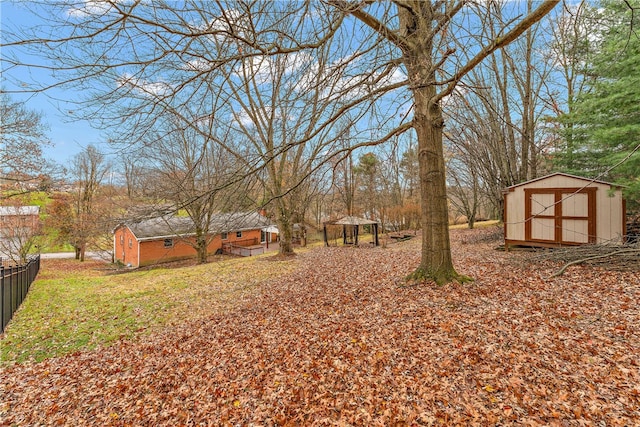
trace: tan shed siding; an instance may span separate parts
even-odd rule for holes
[[[622,207],[623,207],[621,190],[617,189],[612,196],[608,188],[603,186],[602,190],[598,189],[597,200],[597,214],[598,218],[597,227],[597,243],[605,244],[609,243],[622,244],[622,236],[624,232],[623,215]]]
[[[532,181],[509,189],[505,196],[505,240],[514,243],[523,243],[528,242],[545,246],[561,244],[607,243],[621,244],[625,226],[624,203],[620,189],[612,190],[610,184],[559,174]],[[524,221],[530,212],[537,216],[529,224]]]
[[[588,194],[584,193],[580,193],[578,194],[563,194],[563,203],[562,207],[563,215],[568,216],[579,216],[584,217],[588,216]]]
[[[524,205],[525,207],[524,198],[524,192],[522,188],[518,188],[513,191],[508,193],[506,197],[507,214],[507,218],[505,218],[506,226],[506,238],[510,240],[524,240]]]
[[[562,220],[563,236],[563,240],[567,242],[585,243],[589,243],[589,235],[588,224],[586,221],[566,220]]]
[[[572,187],[582,188],[589,182],[584,180],[566,176],[559,175],[561,176],[552,176],[546,179],[542,179],[538,181],[533,182],[526,185],[527,188],[574,188]],[[592,184],[588,186],[595,186]],[[599,184],[594,184],[597,186]]]
[[[555,220],[546,218],[532,218],[532,229],[530,238],[536,240],[544,240],[553,241],[555,238]]]
[[[554,207],[555,199],[554,194],[544,193],[539,194],[532,194],[532,198],[531,203],[532,203],[531,214],[534,215],[540,215],[542,216],[551,215],[551,217],[554,213]]]
[[[596,186],[590,186],[587,188],[576,187],[572,190],[564,191],[560,194],[562,220],[559,225],[561,228],[561,241],[565,242],[586,244],[591,242],[595,243],[597,234],[597,214],[596,212],[598,192],[602,190]],[[584,191],[580,193],[576,193],[576,191]]]

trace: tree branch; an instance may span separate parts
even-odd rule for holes
[[[371,28],[386,39],[398,47],[404,50],[407,46],[405,40],[397,33],[391,30],[379,20],[362,9],[362,6],[374,3],[373,1],[366,1],[361,4],[354,5],[343,0],[332,0],[328,2],[344,12],[350,14]]]
[[[625,250],[620,250],[606,254],[593,256],[588,257],[573,261],[566,264],[559,270],[557,272],[546,278],[547,279],[558,277],[562,275],[566,270],[569,266],[580,264],[587,261],[604,258],[625,253],[640,253],[640,249],[623,249]]]
[[[539,7],[528,15],[518,24],[505,35],[497,38],[490,44],[486,46],[474,57],[465,65],[461,68],[449,79],[449,83],[446,88],[436,95],[434,102],[436,102],[453,92],[458,82],[488,56],[497,50],[506,46],[515,40],[529,28],[550,12],[559,2],[559,0],[545,0]]]

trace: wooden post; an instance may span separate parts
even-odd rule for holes
[[[328,240],[327,227],[326,223],[324,224],[323,225],[323,235],[324,239],[325,247],[328,247],[329,245]]]
[[[375,246],[379,246],[378,229],[378,223],[374,223],[373,225],[374,239],[374,244]]]

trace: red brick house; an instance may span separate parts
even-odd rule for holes
[[[6,238],[18,237],[26,233],[35,234],[40,228],[40,221],[39,214],[41,209],[37,206],[0,206],[0,236]]]
[[[120,224],[114,231],[114,259],[128,266],[136,267],[196,257],[194,229],[192,219],[184,217],[166,216],[147,220]],[[218,214],[211,219],[210,230],[214,230],[209,237],[208,252],[211,254],[224,252],[247,256],[263,253],[269,243],[277,242],[277,228],[264,216],[256,212],[238,213]]]

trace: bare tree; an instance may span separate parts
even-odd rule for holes
[[[418,200],[419,187],[418,178],[418,171],[419,167],[418,163],[417,148],[414,140],[409,140],[404,151],[402,153],[399,165],[400,173],[402,176],[402,185],[403,199],[412,201]]]
[[[10,206],[4,206],[0,207],[2,211],[3,219],[0,223],[0,251],[5,254],[16,264],[23,264],[27,262],[28,255],[37,244],[38,238],[41,234],[41,226],[39,216],[39,211],[36,206],[14,205]]]
[[[423,238],[421,263],[412,278],[430,278],[439,283],[466,279],[453,269],[448,232],[448,215],[443,148],[443,126],[442,99],[452,93],[460,80],[490,54],[514,41],[555,6],[559,0],[545,1],[536,9],[518,19],[504,21],[494,37],[485,38],[469,60],[457,54],[455,40],[465,36],[461,29],[481,28],[484,15],[475,14],[467,1],[428,2],[424,1],[356,2],[328,0],[315,2],[185,2],[180,4],[159,2],[112,2],[88,3],[69,9],[66,2],[56,5],[45,3],[43,17],[63,11],[66,23],[54,23],[55,32],[43,35],[43,27],[34,34],[24,34],[25,29],[10,30],[8,48],[31,47],[56,61],[53,67],[66,84],[92,83],[92,97],[84,114],[110,127],[116,122],[126,141],[140,140],[140,135],[153,128],[161,109],[199,103],[206,106],[201,89],[210,84],[221,85],[221,92],[227,94],[229,110],[237,112],[239,106],[256,127],[255,131],[245,128],[255,161],[248,170],[265,170],[269,197],[282,201],[298,187],[296,181],[306,177],[320,151],[297,148],[337,138],[332,132],[335,122],[351,111],[356,124],[369,123],[369,131],[358,128],[349,150],[383,143],[413,128],[418,138]],[[287,63],[303,58],[302,52],[312,56],[320,66],[311,82],[310,108],[293,107],[281,95],[295,87],[287,76]],[[289,251],[287,240],[290,202],[282,202],[277,208],[285,239],[284,251]],[[268,65],[271,96],[259,89],[261,73],[256,67]],[[413,118],[397,113],[408,103],[412,103]],[[18,55],[9,53],[9,64],[22,65]],[[288,166],[299,155],[304,155],[305,162]],[[299,127],[290,126],[289,119],[298,122]],[[233,76],[243,79],[243,83],[233,81]],[[337,147],[326,147],[337,155]],[[286,113],[302,108],[291,116]],[[474,25],[459,26],[472,21]],[[261,97],[251,100],[259,92]]]
[[[52,200],[47,207],[47,215],[44,221],[44,225],[46,229],[55,231],[52,235],[52,240],[50,243],[54,245],[61,245],[73,242],[74,222],[74,204],[72,195],[65,193],[57,193],[52,196]]]
[[[233,108],[235,131],[242,135],[246,149],[245,153],[237,153],[237,158],[243,160],[246,171],[259,164],[260,170],[258,174],[265,192],[264,202],[273,206],[280,233],[280,253],[285,255],[293,252],[292,241],[294,223],[303,223],[310,200],[309,195],[313,193],[311,176],[318,172],[326,158],[340,149],[339,144],[346,128],[338,129],[336,117],[344,103],[339,97],[351,95],[351,87],[341,87],[342,65],[333,66],[329,62],[332,45],[328,44],[312,51],[302,50],[289,54],[281,54],[274,57],[249,57],[230,69],[225,81],[230,97],[238,107]],[[288,34],[295,33],[297,23],[289,22],[279,29]]]
[[[197,262],[206,264],[208,255],[208,247],[217,232],[223,231],[214,229],[214,218],[219,212],[241,210],[248,205],[248,179],[236,175],[239,169],[235,158],[225,151],[214,137],[214,120],[193,121],[193,126],[202,126],[209,127],[208,131],[197,130],[192,127],[184,129],[176,124],[171,116],[165,124],[166,129],[160,130],[159,137],[147,142],[143,151],[143,159],[136,167],[144,170],[147,193],[162,201],[171,203],[174,212],[185,211],[192,223],[193,238],[184,239],[185,243],[193,246],[197,253]],[[231,142],[224,140],[225,147],[231,147]]]
[[[467,2],[425,2],[416,0],[396,3],[398,28],[394,27],[358,6],[345,2],[334,2],[352,15],[370,27],[401,51],[400,60],[406,69],[413,101],[414,116],[413,125],[418,137],[418,150],[422,204],[422,228],[423,232],[421,264],[412,276],[416,280],[428,278],[440,283],[455,280],[467,280],[455,271],[452,263],[448,230],[448,214],[443,143],[444,118],[441,105],[442,99],[452,93],[460,80],[490,54],[514,41],[552,9],[559,1],[546,1],[510,28],[506,24],[492,37],[485,39],[482,48],[468,61],[455,63],[455,68],[448,73],[444,73],[443,66],[448,60],[461,58],[454,58],[456,33],[452,28],[453,18],[465,8]]]
[[[454,157],[448,172],[452,182],[458,187],[455,199],[467,216],[473,213],[472,206],[478,206],[479,198],[487,199],[493,207],[492,217],[502,217],[503,188],[537,177],[546,168],[544,155],[552,139],[545,120],[551,112],[546,94],[548,80],[551,70],[544,58],[545,44],[540,34],[542,30],[539,24],[530,27],[521,39],[493,53],[484,63],[472,70],[464,80],[461,88],[448,99],[447,114],[451,128],[446,134],[447,143],[451,146],[450,152]],[[486,38],[494,38],[503,24],[494,18],[487,18],[483,30]],[[528,11],[533,8],[530,0],[527,4]],[[492,7],[498,7],[499,3],[492,3]]]
[[[126,193],[129,200],[134,200],[142,195],[143,189],[142,179],[145,174],[144,166],[145,162],[144,157],[139,156],[138,153],[124,152],[117,155],[114,159],[114,163],[124,177],[124,184],[126,189]]]
[[[341,211],[350,216],[354,215],[354,209],[356,186],[356,175],[354,170],[353,153],[349,152],[344,156],[337,157],[332,160],[332,183],[331,187],[333,193],[338,195],[341,202]],[[348,149],[350,143],[348,140],[348,130],[345,135],[338,140],[337,145],[343,149]]]
[[[362,209],[363,215],[369,218],[382,218],[381,208],[379,198],[384,197],[381,182],[381,176],[380,171],[381,163],[378,157],[372,152],[362,153],[358,158],[358,162],[354,170],[355,174],[359,177],[357,185],[359,204]]]
[[[87,246],[94,238],[102,233],[108,227],[108,223],[105,219],[108,215],[108,208],[100,203],[99,194],[103,180],[108,171],[110,166],[107,162],[104,155],[94,145],[89,145],[74,157],[71,173],[75,177],[73,200],[74,207],[73,212],[74,218],[71,234],[72,243],[76,252],[76,258],[84,262]]]
[[[20,194],[29,190],[30,185],[36,182],[41,175],[51,169],[50,165],[45,161],[42,148],[50,144],[46,135],[47,127],[39,113],[26,108],[25,103],[14,101],[4,91],[0,91],[0,181],[5,181],[14,190],[11,194]]]

